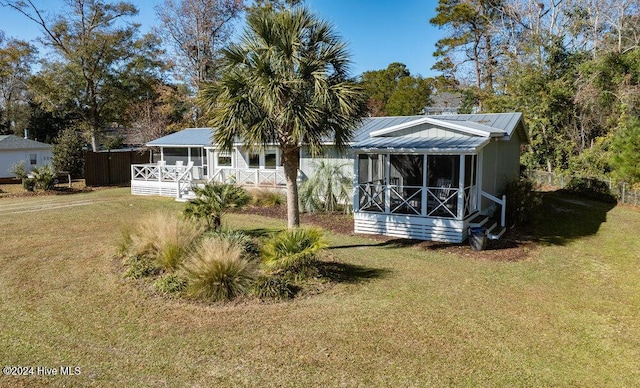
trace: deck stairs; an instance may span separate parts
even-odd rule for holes
[[[488,239],[493,240],[497,240],[501,238],[504,234],[506,232],[506,228],[503,226],[498,226],[498,222],[486,215],[481,215],[479,214],[470,221],[469,226],[470,228],[483,227],[485,228]]]
[[[201,179],[194,179],[190,181],[190,183],[181,188],[179,195],[176,196],[175,200],[179,202],[187,202],[192,199],[196,198],[196,195],[193,189],[194,186],[202,187],[207,184],[207,180]]]

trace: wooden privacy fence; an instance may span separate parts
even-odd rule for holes
[[[106,151],[104,152],[85,152],[84,159],[85,185],[90,186],[121,185],[130,183],[131,177],[131,164],[142,164],[150,162],[150,151],[141,152],[135,151]]]

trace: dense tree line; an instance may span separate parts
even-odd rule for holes
[[[522,161],[529,167],[553,171],[564,170],[598,175],[610,174],[629,181],[640,181],[637,165],[640,107],[640,12],[637,0],[440,0],[431,24],[445,30],[445,36],[437,42],[434,52],[437,61],[433,69],[442,73],[435,79],[412,74],[403,63],[391,63],[387,68],[363,72],[357,79],[367,95],[369,115],[410,115],[422,113],[438,92],[452,91],[463,97],[459,113],[521,111],[525,114],[532,143]],[[139,10],[127,1],[72,0],[66,3],[67,8],[52,16],[43,11],[35,1],[0,0],[1,7],[40,27],[42,34],[37,42],[27,42],[0,32],[0,133],[25,134],[42,141],[54,142],[61,130],[72,127],[93,150],[118,143],[111,134],[125,131],[141,143],[187,126],[207,125],[207,120],[194,99],[199,89],[217,84],[223,78],[222,51],[229,43],[238,18],[260,9],[283,10],[304,2],[300,0],[165,0],[156,9],[160,26],[143,36],[134,20]]]
[[[460,83],[459,90],[472,98],[475,109],[482,111],[524,111],[532,143],[523,161],[527,166],[552,171],[562,170],[597,175],[610,173],[628,181],[640,182],[637,168],[630,168],[638,165],[638,118],[640,114],[640,8],[638,0],[439,0],[436,16],[430,20],[432,24],[446,29],[446,36],[438,41],[434,55],[439,59],[434,68]]]

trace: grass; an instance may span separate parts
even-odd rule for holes
[[[331,258],[340,265],[346,280],[320,294],[278,303],[243,303],[206,305],[164,298],[122,277],[119,261],[112,258],[123,226],[158,210],[179,213],[185,205],[168,199],[129,196],[128,189],[112,189],[67,196],[0,199],[0,359],[3,365],[81,366],[80,376],[0,377],[0,386],[292,386],[586,386],[636,386],[640,384],[640,210],[627,206],[618,207],[551,194],[545,198],[548,223],[531,233],[539,242],[526,260],[496,261],[460,257],[445,250],[424,250],[417,247],[386,244],[360,237],[329,235]],[[265,234],[283,229],[284,222],[251,215],[230,214],[227,219],[229,226]],[[14,205],[29,212],[11,210]]]

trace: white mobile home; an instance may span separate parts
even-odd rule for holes
[[[520,146],[528,141],[521,113],[497,114],[382,117],[365,119],[355,132],[353,144],[347,152],[337,152],[330,142],[326,146],[325,158],[347,165],[354,173],[354,230],[359,233],[369,233],[410,238],[459,242],[466,239],[469,227],[484,226],[497,238],[503,232],[495,226],[503,227],[506,199],[500,196],[506,182],[519,176]],[[230,152],[217,149],[211,142],[212,128],[191,128],[158,139],[146,144],[160,148],[160,161],[154,164],[132,166],[132,194],[183,196],[193,184],[231,181],[242,185],[284,187],[285,181],[278,148],[274,145],[264,147],[258,152],[250,152],[241,141],[236,142]],[[303,148],[301,152],[300,178],[313,175],[314,160]],[[498,220],[494,226],[488,215],[496,214]]]

